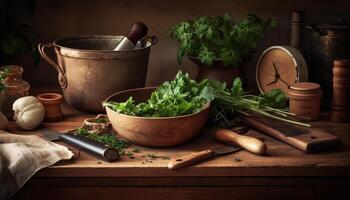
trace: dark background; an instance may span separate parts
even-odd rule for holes
[[[68,1],[58,0],[38,0],[35,15],[27,20],[35,29],[38,42],[49,42],[67,36],[89,34],[103,34],[122,35],[126,33],[133,22],[141,19],[149,28],[149,33],[159,36],[159,43],[152,48],[146,85],[157,85],[165,80],[170,80],[179,69],[190,73],[193,78],[197,72],[195,65],[187,60],[180,66],[176,62],[177,43],[171,40],[167,35],[168,28],[182,20],[204,15],[221,15],[226,12],[231,12],[235,21],[243,18],[248,13],[254,13],[260,16],[273,18],[278,21],[278,26],[268,34],[260,44],[256,56],[249,62],[245,64],[245,70],[247,74],[249,87],[255,89],[255,67],[257,58],[264,48],[273,45],[289,44],[290,30],[290,17],[293,10],[303,10],[305,24],[322,23],[335,23],[340,17],[350,21],[350,1],[346,0],[321,1],[301,0],[215,0],[109,0],[72,0]],[[25,68],[24,78],[33,85],[58,85],[57,81],[56,72],[46,61],[42,60],[38,66],[34,66],[32,61],[26,57],[16,61]],[[304,30],[304,43],[308,42],[308,31]]]

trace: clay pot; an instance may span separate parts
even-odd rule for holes
[[[197,113],[182,116],[170,117],[144,117],[132,116],[118,113],[107,107],[106,108],[107,115],[113,127],[121,136],[134,143],[141,145],[153,147],[168,147],[178,145],[186,142],[199,134],[204,127],[209,116],[209,104],[204,106],[203,110]],[[115,94],[106,99],[105,101],[111,101],[122,102],[127,100],[131,95],[136,103],[145,102],[150,96],[150,94],[157,88],[151,87],[153,88],[142,88],[123,91]]]
[[[204,80],[202,79],[207,79],[216,80],[221,82],[225,82],[228,86],[232,86],[233,81],[236,77],[240,77],[244,83],[245,81],[245,77],[243,76],[242,69],[241,67],[231,66],[224,66],[223,62],[220,60],[215,60],[214,59],[212,67],[202,63],[198,58],[189,56],[187,57],[198,66],[198,73],[196,79],[197,82]]]
[[[63,117],[62,111],[61,110],[60,105],[62,101],[63,97],[61,94],[55,93],[44,93],[37,96],[38,100],[44,105],[45,109],[45,116],[44,121],[49,122],[54,122],[61,121]]]
[[[288,91],[288,95],[290,104],[290,111],[300,117],[304,118],[308,121],[312,121],[317,120],[319,116],[321,99],[322,94],[321,89],[319,84],[308,82],[302,82],[291,85]]]

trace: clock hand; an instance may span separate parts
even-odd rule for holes
[[[277,67],[274,61],[273,60],[273,65],[275,72],[276,76],[280,74],[279,73],[277,69]]]
[[[281,81],[283,83],[289,88],[291,86],[289,84],[278,76],[277,79]]]
[[[277,82],[277,81],[276,77],[274,80],[266,84],[265,86],[267,86]]]
[[[276,72],[276,79],[280,80],[283,84],[284,83],[289,89],[290,86],[287,82],[280,78],[281,76],[282,75],[278,73],[277,66],[273,60],[273,66]]]

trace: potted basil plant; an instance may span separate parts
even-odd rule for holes
[[[271,28],[276,26],[276,22],[270,18],[264,19],[260,18],[256,15],[250,14],[244,19],[236,23],[232,21],[230,14],[227,13],[222,16],[217,16],[213,17],[207,16],[202,16],[192,20],[182,21],[170,29],[170,37],[176,40],[180,43],[177,53],[177,60],[180,65],[184,57],[188,57],[192,61],[198,66],[197,82],[204,79],[212,79],[221,81],[231,85],[232,78],[245,76],[242,72],[242,66],[253,54],[256,50],[257,44],[263,37],[266,32]]]

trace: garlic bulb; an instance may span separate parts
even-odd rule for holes
[[[29,130],[33,129],[42,123],[43,120],[45,115],[45,110],[43,105],[36,97],[32,96],[27,96],[18,99],[14,102],[13,106],[14,114],[14,119],[19,127],[23,128],[21,129]]]
[[[6,127],[7,129],[7,127],[9,123],[8,119],[4,116],[2,112],[0,112],[0,130],[4,130]]]

